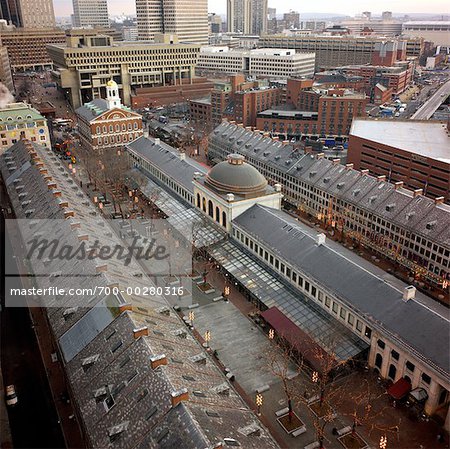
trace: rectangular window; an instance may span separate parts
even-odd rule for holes
[[[278,269],[279,269],[279,260],[277,259],[275,259],[275,268]]]
[[[310,290],[310,283],[307,281],[305,281],[305,287],[304,287],[307,292],[311,291]]]
[[[273,255],[270,255],[269,263],[272,265],[274,264],[274,259]]]
[[[345,309],[341,307],[340,312],[340,317],[345,320],[346,315],[346,311]]]
[[[405,365],[407,369],[411,372],[414,372],[415,366],[415,365],[408,361],[406,361]]]
[[[338,310],[338,304],[335,302],[333,302],[332,308],[333,314],[334,312],[337,316]]]
[[[319,302],[323,302],[323,292],[319,291],[318,294],[318,298]]]
[[[284,275],[285,270],[285,266],[282,262],[281,264],[281,271]]]
[[[315,299],[317,291],[317,290],[315,286],[311,286],[311,294]]]
[[[303,278],[299,276],[298,281],[298,285],[301,287],[303,287]]]
[[[357,331],[362,332],[363,325],[362,324],[359,320],[357,320],[356,327]]]
[[[325,302],[325,306],[328,308],[330,308],[331,303],[331,299],[327,296],[326,295]]]
[[[286,276],[290,278],[291,274],[291,269],[288,267],[286,267]]]
[[[385,342],[379,339],[378,338],[377,343],[378,347],[384,350],[385,348]]]
[[[365,332],[365,336],[370,339],[371,337],[371,332],[372,332],[370,328],[366,326]]]
[[[423,382],[429,385],[431,382],[431,377],[426,374],[427,373],[422,373],[421,377]]]
[[[391,356],[393,359],[398,361],[399,359],[399,353],[397,351],[393,350],[391,352]]]
[[[292,278],[293,282],[297,282],[297,274],[296,272],[292,272]]]

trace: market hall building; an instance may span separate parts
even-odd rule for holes
[[[266,205],[267,195],[263,192],[261,179],[254,174],[248,185],[231,185],[242,178],[233,171],[251,165],[239,159],[240,163],[233,163],[234,156],[209,171],[203,166],[156,139],[141,138],[129,144],[127,148],[135,171],[148,176],[149,182],[161,192],[156,203],[171,220],[180,222],[176,215],[185,215],[189,210],[206,218],[210,227],[227,231],[227,238],[215,238],[207,248],[209,253],[220,266],[237,284],[250,300],[254,301],[269,319],[281,316],[284,323],[292,322],[320,348],[340,361],[365,359],[367,364],[395,384],[403,378],[409,384],[405,392],[419,388],[425,390],[424,409],[428,414],[439,413],[446,421],[446,428],[450,425],[448,409],[450,383],[449,354],[445,347],[448,335],[449,322],[447,310],[424,295],[334,242],[328,241],[323,234],[318,234],[275,206]],[[260,189],[260,194],[246,199],[246,207],[223,224],[215,214],[215,205],[210,210],[208,197],[216,197],[218,185],[227,202],[233,203],[244,189],[255,189],[255,180]],[[284,329],[274,329],[281,334]],[[315,360],[307,360],[312,366]]]

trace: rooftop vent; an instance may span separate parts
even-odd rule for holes
[[[386,208],[386,211],[390,212],[394,210],[395,206],[395,203],[391,203],[391,204],[386,205],[385,210]]]
[[[134,339],[137,339],[143,336],[148,336],[148,327],[146,326],[141,326],[143,327],[133,329],[133,333]]]
[[[403,301],[405,301],[405,302],[415,298],[416,290],[416,288],[415,287],[410,285],[404,288],[403,297]]]
[[[158,355],[150,357],[151,367],[153,369],[155,369],[159,367],[160,366],[169,364],[167,358],[165,354],[160,354],[162,355]]]
[[[429,221],[426,225],[426,228],[427,230],[431,230],[435,228],[437,224],[437,221],[435,220],[430,222]]]
[[[108,435],[110,439],[111,442],[116,441],[125,430],[127,430],[129,423],[129,421],[125,421],[121,423],[108,429]]]
[[[337,188],[340,189],[342,189],[345,185],[345,183],[343,182],[341,182],[337,184]]]

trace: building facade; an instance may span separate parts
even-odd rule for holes
[[[450,21],[411,21],[403,23],[402,31],[404,36],[417,37],[432,42],[437,46],[450,47]]]
[[[106,90],[106,99],[97,99],[80,107],[75,111],[78,119],[78,129],[82,145],[89,151],[101,153],[115,148],[119,148],[136,139],[143,135],[142,120],[142,116],[123,106],[120,98],[118,84],[111,80],[107,83]]]
[[[78,36],[69,38],[66,45],[49,45],[48,50],[56,70],[56,80],[59,86],[66,91],[72,104],[75,108],[94,99],[104,97],[106,93],[106,85],[111,78],[118,83],[124,105],[131,105],[131,94],[132,88],[176,85],[184,83],[191,83],[194,76],[194,70],[199,50],[199,46],[195,44],[179,44],[173,36],[161,36],[160,43],[136,42],[137,43],[121,42],[111,45],[111,38],[107,36],[89,36],[84,37]]]
[[[44,146],[51,146],[50,137],[46,119],[36,110],[26,103],[10,103],[0,110],[0,155],[20,140],[27,139],[32,142],[36,142]]]
[[[450,207],[440,200],[424,197],[421,191],[414,192],[404,188],[402,181],[395,184],[386,182],[386,175],[377,177],[367,176],[368,170],[358,171],[353,169],[353,165],[341,166],[339,160],[329,161],[320,156],[302,155],[295,151],[289,151],[282,143],[230,123],[223,123],[210,135],[208,156],[212,160],[224,160],[230,152],[244,155],[249,163],[257,167],[271,183],[282,184],[286,201],[330,227],[342,231],[347,236],[392,260],[409,271],[417,279],[424,278],[433,285],[443,290],[443,294],[448,294],[450,247],[450,239],[448,223],[450,218]]]
[[[56,26],[54,10],[52,0],[0,0],[0,19],[3,19],[17,27],[28,28],[53,28]]]
[[[64,31],[58,28],[52,29],[41,29],[20,28],[13,30],[0,31],[0,40],[7,49],[11,68],[13,72],[20,71],[50,68],[54,65],[47,51],[47,45],[52,44],[63,44],[66,39]]]
[[[201,0],[193,2],[186,0],[136,0],[136,7],[138,34],[139,40],[154,40],[156,35],[161,34],[170,34],[177,35],[181,42],[202,45],[208,45],[208,19],[207,0]]]
[[[12,93],[14,90],[13,80],[12,78],[10,61],[9,60],[7,48],[4,46],[0,45],[0,83],[4,84],[8,90]]]
[[[251,0],[251,27],[250,32],[251,34],[261,36],[267,32],[268,6],[268,0]]]
[[[243,73],[250,76],[269,78],[310,77],[314,74],[315,56],[313,53],[296,53],[295,50],[285,49],[275,49],[265,48],[250,50],[231,50],[227,47],[202,47],[199,56],[197,67],[198,70],[207,72],[232,74],[237,73]]]
[[[304,52],[314,52],[316,55],[316,69],[333,69],[340,66],[366,64],[372,63],[372,56],[376,51],[376,44],[386,43],[386,39],[380,37],[366,36],[329,36],[316,34],[310,35],[295,34],[293,35],[267,35],[262,37],[259,44],[261,47],[282,48],[290,48]],[[412,38],[410,43],[408,38],[402,39],[408,41],[406,45],[406,52],[407,56],[418,56],[417,53],[423,51],[423,39],[418,39]]]
[[[211,99],[200,99],[196,100],[188,100],[190,120],[196,124],[201,126],[202,130],[209,132],[212,130],[211,119]]]
[[[353,163],[355,168],[359,170],[367,169],[374,175],[379,176],[383,175],[391,182],[403,182],[405,186],[413,190],[422,190],[424,194],[433,198],[441,198],[450,204],[450,140],[448,126],[436,121],[407,120],[380,120],[358,119],[353,122],[349,141],[348,162]]]
[[[73,27],[109,27],[110,23],[109,21],[107,0],[73,0]]]

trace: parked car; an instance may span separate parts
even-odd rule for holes
[[[15,390],[15,386],[14,385],[10,385],[6,387],[6,404],[9,406],[15,406],[18,402],[18,398]]]

